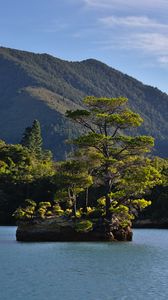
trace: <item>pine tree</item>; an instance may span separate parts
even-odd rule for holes
[[[42,154],[42,142],[41,129],[40,124],[38,120],[34,120],[32,127],[32,136],[34,144],[34,150],[37,156],[40,158]]]
[[[32,126],[33,127],[28,127],[26,128],[21,141],[21,144],[29,149],[31,153],[35,154],[38,158],[41,158],[42,152],[42,142],[41,129],[40,124],[38,120],[34,120]]]
[[[134,211],[143,208],[149,204],[145,199],[141,198],[146,192],[160,181],[160,174],[152,165],[151,160],[144,155],[150,151],[154,144],[153,138],[149,136],[129,136],[123,133],[126,130],[140,126],[143,120],[140,116],[129,109],[127,105],[127,99],[122,97],[116,98],[98,98],[90,96],[83,101],[88,110],[67,111],[67,116],[77,123],[83,126],[87,131],[81,136],[72,141],[82,152],[81,161],[87,157],[89,163],[89,155],[94,153],[94,160],[97,155],[98,164],[93,168],[92,173],[97,182],[104,186],[104,195],[106,215],[107,220],[111,220],[113,216],[125,216],[126,220],[133,217]]]

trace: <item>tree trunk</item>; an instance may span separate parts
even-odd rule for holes
[[[73,213],[76,220],[76,210],[77,212],[76,203],[76,197],[77,196],[73,195]]]
[[[68,195],[71,202],[71,199],[73,204],[72,208],[74,217],[76,218],[76,209],[77,211],[76,206],[76,196],[73,192],[72,189],[71,191],[69,187],[68,191]]]
[[[89,193],[89,189],[87,186],[85,196],[85,204],[84,211],[87,212],[88,202]]]
[[[105,194],[106,202],[106,220],[107,218],[110,222],[112,218],[112,213],[110,212],[111,200],[109,196],[110,191],[111,191],[110,181],[109,179],[106,183],[106,196]]]
[[[106,218],[110,221],[112,217],[112,213],[110,211],[111,201],[109,196],[108,195],[107,193],[105,197],[106,199]]]

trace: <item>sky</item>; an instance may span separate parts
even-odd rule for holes
[[[122,72],[127,74],[145,83],[158,88],[164,92],[168,93],[168,0],[61,0],[0,0],[0,45],[6,47],[30,51],[37,53],[47,53],[59,58],[71,61],[80,61],[90,58],[94,58],[99,60]]]

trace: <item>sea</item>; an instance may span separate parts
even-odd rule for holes
[[[168,300],[168,230],[156,229],[135,229],[133,233],[133,242],[57,242],[33,243],[17,242],[15,238],[16,227],[0,227],[0,300],[116,300],[157,300]]]

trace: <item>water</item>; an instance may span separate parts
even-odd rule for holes
[[[168,299],[168,230],[134,230],[134,242],[110,243],[20,243],[15,241],[15,227],[0,227],[0,300],[87,300],[142,300],[153,300]]]

